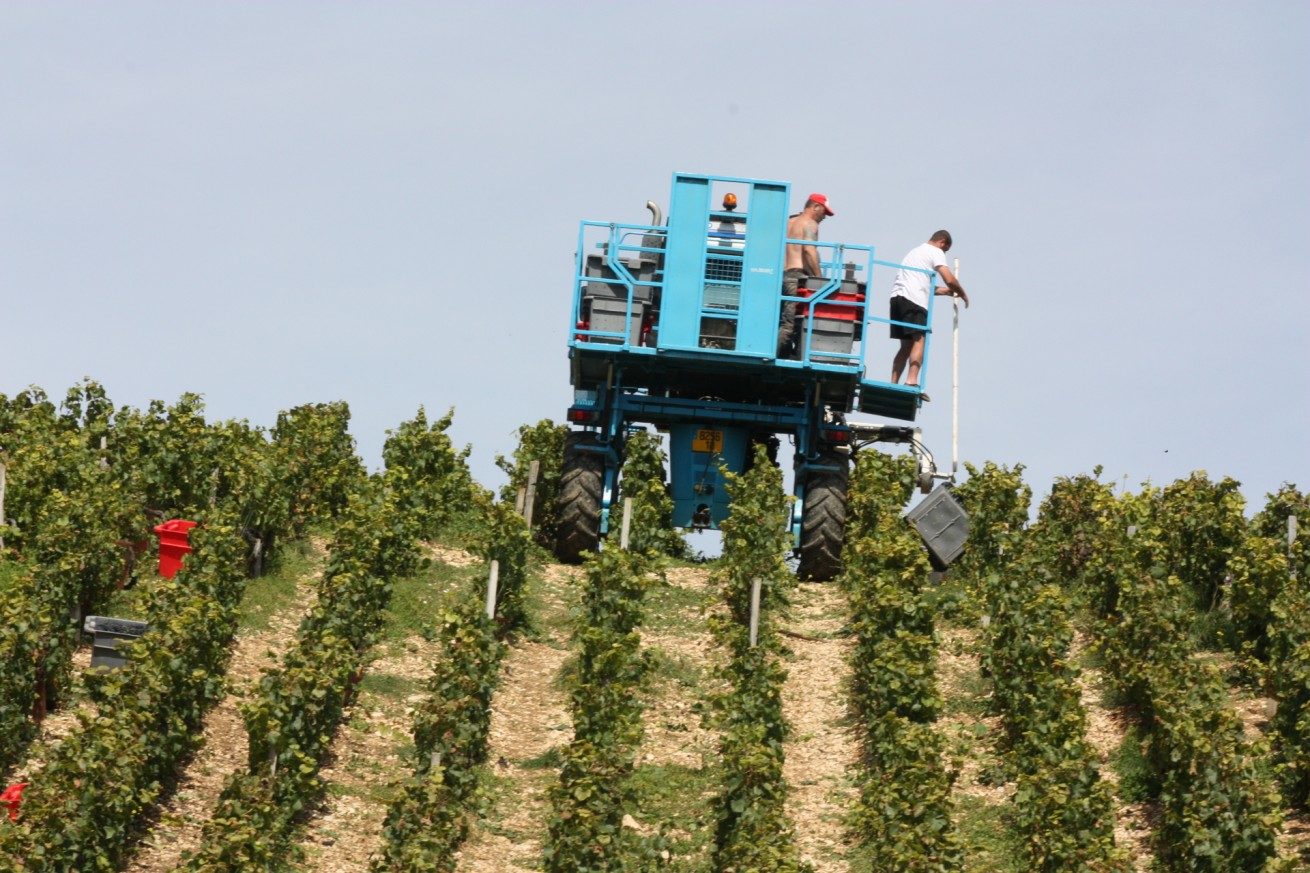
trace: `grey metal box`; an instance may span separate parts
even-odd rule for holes
[[[602,255],[589,255],[586,260],[585,276],[613,281],[592,281],[585,284],[583,294],[585,298],[607,298],[627,300],[627,289]],[[623,265],[637,282],[653,282],[655,277],[655,261],[640,259],[623,259]],[[653,298],[654,286],[637,284],[633,286],[633,301],[644,301],[648,302]]]
[[[853,349],[856,322],[852,320],[816,317],[810,337],[811,360],[820,363],[858,365],[859,361],[820,354],[824,352],[834,352],[850,354]],[[807,319],[802,319],[799,323],[799,337],[803,339]]]
[[[127,661],[126,656],[117,650],[122,642],[138,639],[150,628],[147,622],[99,616],[86,616],[83,627],[84,631],[93,635],[93,642],[91,666],[114,669],[124,666]]]
[[[628,303],[627,287],[619,282],[586,282],[583,297],[591,330],[617,332],[623,332]],[[634,285],[632,289],[632,311],[627,328],[629,343],[634,346],[640,345],[642,323],[655,289],[649,285]],[[601,255],[589,255],[586,261],[586,276],[615,280],[619,279]],[[624,265],[638,282],[654,281],[655,268],[654,261],[642,260],[623,260]],[[615,337],[589,337],[588,342],[619,345],[621,341]]]
[[[589,299],[590,329],[596,331],[623,332],[628,303],[624,298],[593,297]],[[646,303],[634,300],[628,322],[627,330],[629,343],[634,346],[640,345],[641,329],[647,306]],[[616,337],[588,337],[589,342],[618,345],[622,341]]]
[[[934,569],[943,570],[962,554],[969,532],[968,516],[947,485],[942,483],[906,515],[907,520],[915,527],[926,545]]]

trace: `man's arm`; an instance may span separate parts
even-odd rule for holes
[[[816,246],[803,246],[802,251],[802,257],[803,267],[807,275],[816,277],[821,275],[821,268]],[[818,240],[818,224],[810,220],[805,226],[801,238],[808,240]]]
[[[964,302],[967,309],[969,305],[969,297],[951,270],[945,266],[938,266],[936,269],[944,284],[938,284],[935,294],[942,296],[960,297]]]

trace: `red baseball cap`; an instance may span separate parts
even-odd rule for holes
[[[807,202],[811,201],[821,204],[824,208],[827,216],[833,216],[835,213],[828,203],[828,198],[823,193],[811,193],[807,199]]]

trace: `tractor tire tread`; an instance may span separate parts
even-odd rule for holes
[[[833,580],[842,571],[841,553],[845,530],[849,476],[849,462],[845,454],[825,453],[819,463],[842,467],[841,472],[827,471],[810,472],[805,491],[805,505],[803,509],[798,576],[802,580],[824,582]]]
[[[597,550],[600,542],[600,510],[605,466],[603,456],[597,453],[577,450],[579,445],[596,443],[595,434],[573,432],[566,436],[563,464],[557,502],[557,535],[555,545],[555,556],[562,562],[570,564],[580,563],[586,554]]]

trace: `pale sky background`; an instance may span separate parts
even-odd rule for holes
[[[473,444],[474,475],[495,486],[494,453],[511,451],[517,424],[562,415],[571,400],[566,357],[571,267],[578,219],[644,222],[647,198],[666,204],[675,170],[791,181],[796,208],[811,189],[828,193],[838,214],[822,226],[824,239],[873,245],[894,261],[940,226],[951,229],[973,304],[962,323],[962,456],[1022,463],[1039,497],[1054,478],[1104,464],[1107,478],[1165,483],[1198,468],[1240,479],[1253,502],[1288,479],[1309,487],[1310,295],[1310,2],[557,3],[0,3],[0,393],[37,383],[56,396],[85,374],[102,381],[117,404],[202,392],[210,414],[270,425],[279,409],[307,401],[348,400],[361,454],[376,467],[384,432],[425,405],[432,415],[456,407],[455,439]],[[949,359],[940,343],[927,380],[934,399],[919,420],[939,460],[949,457]]]

